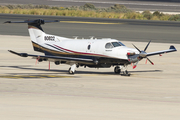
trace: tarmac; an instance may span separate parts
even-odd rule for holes
[[[10,53],[6,50],[12,50],[20,52],[35,54],[42,54],[33,51],[32,44],[29,37],[25,36],[16,36],[0,35],[0,94],[0,118],[3,120],[76,120],[180,120],[180,68],[180,53],[179,51],[161,55],[163,56],[153,56],[148,58],[156,65],[152,65],[149,63],[145,64],[145,60],[140,61],[136,69],[132,69],[132,66],[127,67],[131,75],[130,77],[113,74],[113,67],[97,69],[93,68],[77,68],[75,75],[69,75],[67,71],[70,66],[68,65],[55,65],[54,63],[50,63],[52,69],[48,70],[49,63],[47,62],[36,63],[36,59],[27,58],[23,58]],[[169,49],[170,43],[151,43],[146,52],[150,52]],[[136,45],[140,49],[144,49],[147,43],[143,42],[133,42],[122,41],[127,47],[133,47],[132,43]],[[173,44],[177,49],[180,48],[180,44]]]

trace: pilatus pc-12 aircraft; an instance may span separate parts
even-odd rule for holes
[[[27,23],[28,25],[28,29],[34,50],[40,52],[44,53],[44,55],[35,55],[24,53],[18,53],[11,50],[8,51],[12,53],[22,57],[31,57],[38,60],[39,62],[44,61],[49,61],[53,62],[57,65],[62,64],[68,64],[71,66],[68,71],[71,75],[75,73],[75,69],[81,66],[93,68],[108,68],[112,66],[115,66],[114,71],[116,74],[120,74],[123,69],[123,75],[129,75],[127,70],[127,66],[131,64],[133,64],[133,68],[137,67],[138,62],[144,58],[145,58],[153,65],[154,63],[147,57],[155,55],[160,55],[164,53],[167,53],[176,51],[176,47],[172,46],[167,50],[158,51],[149,53],[144,52],[147,50],[147,49],[151,41],[150,41],[144,49],[145,50],[140,50],[134,45],[135,49],[126,47],[124,44],[117,40],[108,38],[106,39],[92,39],[94,38],[86,39],[79,39],[75,38],[73,39],[47,34],[44,32],[41,26],[43,24],[53,22],[59,22],[59,20],[50,21],[46,21],[41,19],[36,19],[38,20],[29,20],[13,22],[11,21],[7,21],[4,23]]]

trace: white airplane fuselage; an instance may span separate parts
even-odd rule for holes
[[[140,53],[135,49],[126,47],[126,46],[117,40],[108,38],[97,39],[90,38],[92,39],[76,39],[78,38],[72,39],[63,37],[52,35],[47,34],[38,29],[33,28],[29,28],[29,31],[32,42],[39,45],[39,48],[44,48],[43,51],[45,50],[50,51],[49,54],[53,54],[63,56],[75,56],[87,58],[90,57],[97,57],[97,58],[101,57],[108,58],[119,59],[128,60],[127,52],[128,53]],[[114,41],[115,42],[121,44],[118,46],[113,46]],[[108,43],[112,44],[111,45],[111,48],[107,48],[106,45]]]

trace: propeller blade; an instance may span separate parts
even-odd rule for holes
[[[137,61],[134,65],[133,63],[133,68],[134,70],[137,66],[139,61]]]
[[[136,67],[136,65],[134,65],[133,68],[134,70]]]
[[[154,64],[148,57],[147,59],[153,66]]]
[[[141,53],[141,52],[133,43],[132,45]]]
[[[151,41],[151,39],[145,48],[144,50],[145,52],[148,47]]]

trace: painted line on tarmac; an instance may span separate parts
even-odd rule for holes
[[[0,78],[5,78],[18,79],[32,78],[73,78],[73,76],[65,76],[51,75],[0,75]]]
[[[89,24],[125,24],[123,23],[115,23],[101,22],[91,22],[77,21],[61,21],[59,22],[68,23],[76,23]]]

